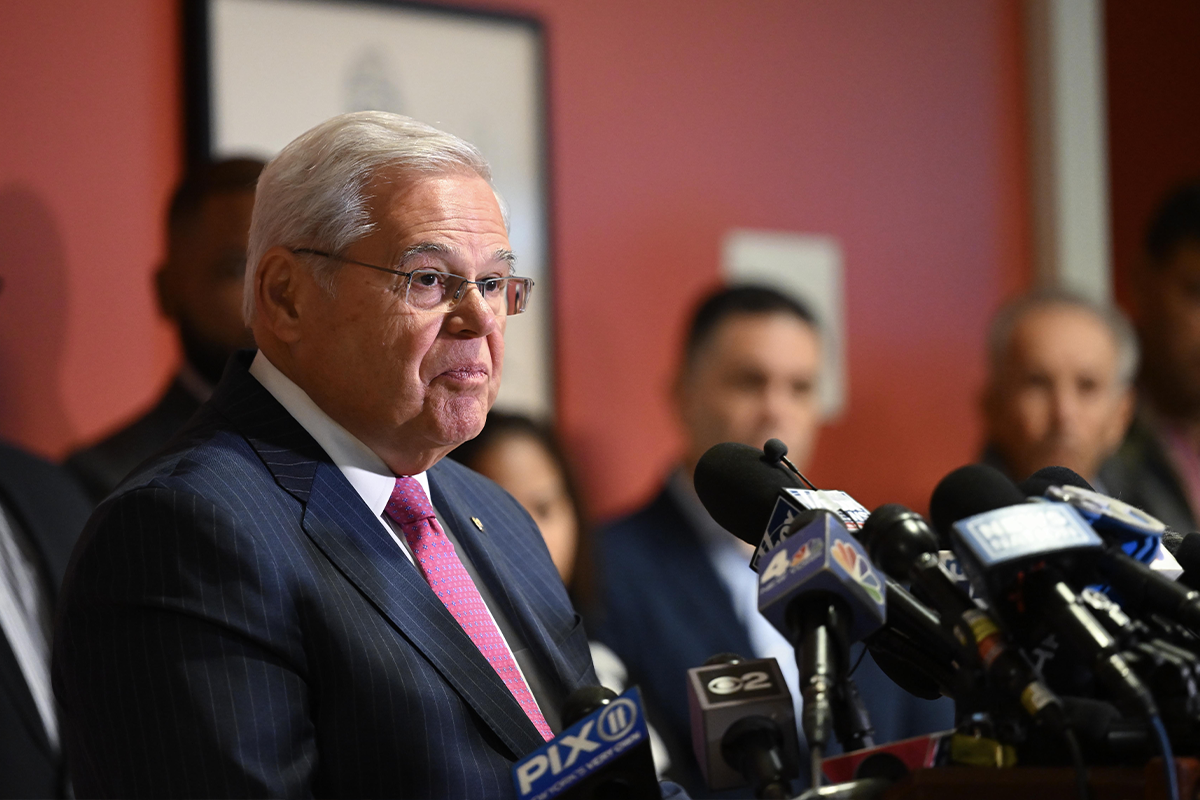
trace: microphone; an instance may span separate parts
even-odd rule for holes
[[[876,509],[864,525],[862,537],[874,562],[896,579],[907,578],[923,589],[939,611],[943,624],[951,628],[969,660],[980,665],[992,684],[1000,688],[1036,721],[1058,731],[1064,727],[1064,713],[1060,700],[1041,680],[1025,659],[1014,649],[1008,646],[998,626],[942,568],[939,561],[937,536],[921,516],[899,504],[887,504]]]
[[[1088,575],[1104,547],[1101,539],[1070,505],[1056,502],[1028,503],[1017,486],[997,470],[981,465],[973,465],[953,471],[935,490],[930,514],[948,524],[954,548],[973,584],[981,588],[991,607],[1015,624],[1016,631],[1029,633],[1034,620],[1044,620],[1088,660],[1098,679],[1129,708],[1154,719],[1159,714],[1152,695],[1118,651],[1117,642],[1094,617],[1067,584],[1068,575]],[[948,501],[944,488],[948,481],[962,493],[955,501]],[[970,515],[956,520],[950,518],[964,510]],[[941,505],[934,514],[934,503]]]
[[[1163,576],[1142,561],[1153,560],[1166,525],[1156,519],[1127,504],[1093,491],[1084,479],[1067,468],[1055,467],[1041,470],[1030,478],[1030,482],[1047,472],[1052,479],[1068,481],[1063,485],[1048,485],[1043,490],[1047,497],[1065,502],[1078,511],[1104,539],[1118,546],[1109,549],[1099,558],[1100,572],[1125,604],[1140,612],[1161,614],[1195,631],[1200,631],[1200,592]],[[1128,543],[1133,543],[1142,559],[1133,557],[1123,548]]]
[[[799,776],[799,749],[792,699],[775,658],[746,660],[734,654],[720,654],[709,659],[705,666],[689,669],[687,675],[688,694],[694,750],[707,786],[713,790],[729,789],[748,784],[759,798],[785,798],[791,796],[789,781]]]
[[[833,723],[833,691],[846,680],[850,642],[859,640],[883,626],[886,612],[886,585],[854,538],[834,515],[827,512],[790,536],[769,553],[769,559],[759,574],[758,609],[797,649],[804,705],[801,720],[814,765],[813,782],[819,781],[819,759],[824,752]]]
[[[1183,571],[1177,580],[1192,589],[1200,589],[1200,533],[1194,532],[1188,532],[1180,541],[1177,549],[1173,554]]]
[[[569,800],[598,800],[610,798],[627,798],[631,800],[657,800],[661,795],[650,747],[649,733],[639,690],[635,686],[618,696],[609,689],[597,686],[577,688],[564,703],[563,717],[569,726],[552,740],[514,764],[512,774],[518,800],[549,800],[554,797]]]
[[[756,448],[734,443],[723,443],[710,448],[699,461],[695,474],[695,486],[700,499],[714,519],[733,535],[757,548],[751,567],[756,568],[759,560],[792,533],[829,514],[829,510],[802,508],[792,492],[801,486],[794,476]],[[897,684],[917,697],[932,699],[949,694],[956,670],[953,642],[941,626],[937,615],[888,577],[883,576],[886,587],[887,625],[865,639],[878,666]],[[857,516],[864,521],[869,514],[846,494],[839,519]]]
[[[1095,491],[1086,480],[1068,468],[1055,466],[1044,468],[1036,472],[1019,487],[1029,496],[1043,496],[1054,501],[1070,503],[1107,541],[1120,545],[1125,552],[1146,563],[1154,561],[1167,526],[1156,518],[1129,504]]]
[[[806,513],[824,509],[836,513],[850,531],[859,530],[869,513],[844,491],[807,489],[793,473],[781,466],[780,443],[776,443],[770,456],[753,446],[730,442],[716,444],[701,457],[695,470],[694,484],[700,500],[714,520],[729,532],[757,548],[749,565],[757,572],[763,556],[779,544],[787,528],[799,517],[811,519]]]

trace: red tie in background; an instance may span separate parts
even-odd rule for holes
[[[462,564],[436,518],[433,508],[420,483],[411,476],[399,476],[384,512],[401,528],[429,585],[503,681],[545,740],[549,741],[553,735],[516,665],[515,661],[490,615],[477,588]]]

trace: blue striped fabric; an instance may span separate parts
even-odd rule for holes
[[[56,630],[53,677],[63,712],[63,736],[79,796],[168,797],[196,796],[511,797],[511,762],[543,743],[541,737],[491,667],[316,443],[246,371],[251,354],[241,353],[231,365],[213,398],[167,450],[139,470],[93,515],[71,562]],[[493,483],[447,460],[430,469],[431,497],[512,626],[535,655],[555,702],[593,678],[586,638],[536,529],[522,508]],[[484,533],[469,522],[472,515],[484,521]]]

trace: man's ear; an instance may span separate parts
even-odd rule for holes
[[[254,274],[254,288],[256,326],[263,325],[279,340],[288,343],[298,341],[300,337],[300,305],[298,301],[302,283],[311,278],[292,252],[287,248],[276,246],[264,253]]]

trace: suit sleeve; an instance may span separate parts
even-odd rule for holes
[[[295,603],[291,601],[286,572],[256,535],[237,528],[233,514],[194,494],[148,486],[121,496],[102,507],[87,529],[68,575],[56,631],[54,681],[63,709],[65,739],[77,794],[82,797],[271,796],[310,796],[316,749]]]

